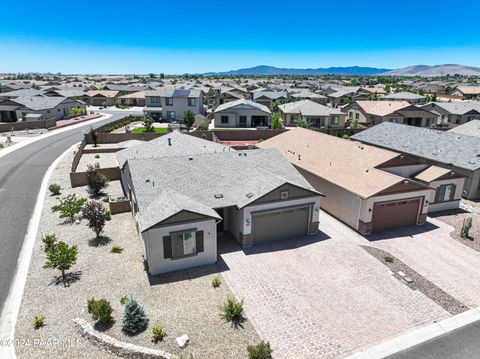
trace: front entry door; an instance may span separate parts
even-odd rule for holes
[[[247,126],[247,116],[239,116],[239,127],[244,128],[248,127]]]

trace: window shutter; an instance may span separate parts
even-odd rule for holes
[[[164,235],[163,240],[164,258],[172,258],[172,243],[171,236],[165,236]]]
[[[203,252],[204,250],[204,231],[197,231],[196,234],[196,247],[197,253]]]
[[[454,184],[452,184],[452,187],[450,195],[450,199],[451,201],[454,200],[456,189],[456,185]]]

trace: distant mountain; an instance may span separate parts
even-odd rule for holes
[[[383,73],[391,71],[390,69],[375,68],[354,66],[350,67],[340,67],[318,68],[315,69],[311,68],[298,69],[292,68],[279,68],[271,66],[263,65],[259,66],[223,72],[211,72],[203,74],[205,75],[254,75],[258,76],[267,75],[341,75],[371,75]]]
[[[414,76],[433,77],[440,76],[453,75],[457,74],[467,76],[480,76],[480,68],[471,66],[460,65],[456,64],[446,64],[442,65],[429,66],[425,65],[418,65],[410,66],[403,68],[386,72],[382,75],[397,76]]]

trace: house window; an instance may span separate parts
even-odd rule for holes
[[[197,106],[196,105],[196,99],[194,98],[188,98],[188,106],[193,107]]]
[[[430,127],[432,125],[433,119],[431,118],[426,118],[426,127]]]
[[[445,202],[453,200],[454,196],[454,192],[455,186],[452,184],[448,184],[446,185],[441,185],[437,190],[437,198],[436,202]]]
[[[168,121],[169,120],[174,120],[176,119],[176,115],[175,111],[167,111],[166,113]]]
[[[292,114],[291,119],[293,123],[293,124],[297,124],[298,120],[298,115],[293,115]]]
[[[331,119],[331,124],[336,125],[340,124],[339,123],[339,116],[332,116]]]
[[[168,106],[173,106],[173,98],[171,97],[166,97],[165,100],[165,105]]]
[[[221,123],[223,124],[227,124],[229,121],[229,116],[224,116],[226,115],[222,116],[221,117]]]
[[[353,117],[353,111],[349,111],[349,119],[352,119]]]
[[[189,231],[187,232],[176,233],[171,235],[172,245],[172,258],[177,258],[192,255],[197,253],[196,248],[196,231]]]
[[[152,96],[151,99],[151,103],[160,103],[160,97],[158,96]]]
[[[390,118],[389,122],[396,123],[397,123],[397,118]]]
[[[283,199],[288,199],[288,191],[283,191],[280,193],[280,197],[283,201]]]
[[[355,115],[355,119],[358,120],[359,119],[359,115],[357,112]]]

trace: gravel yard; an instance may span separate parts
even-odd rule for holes
[[[108,168],[117,167],[118,163],[116,159],[116,153],[97,153],[99,154],[91,153],[84,153],[81,158],[77,167],[76,172],[83,172],[87,170],[88,165],[93,165],[96,163],[100,164],[100,168]],[[100,158],[95,158],[98,156]]]
[[[162,276],[149,278],[144,269],[141,243],[136,232],[134,220],[129,212],[112,216],[112,220],[106,224],[104,235],[107,239],[99,245],[93,241],[94,235],[83,220],[79,225],[64,223],[50,208],[59,201],[47,193],[16,329],[16,339],[23,341],[42,340],[45,345],[21,345],[16,349],[18,358],[113,358],[113,355],[97,348],[81,337],[71,319],[79,317],[93,323],[91,316],[87,313],[86,304],[88,297],[104,298],[110,301],[114,310],[113,315],[115,322],[105,333],[119,340],[186,356],[192,353],[195,359],[208,358],[247,358],[246,346],[260,340],[248,318],[239,329],[221,320],[219,307],[226,298],[233,295],[224,282],[215,290],[211,284],[212,275],[224,269],[221,264],[193,269]],[[58,239],[78,246],[78,261],[71,269],[75,279],[66,287],[55,282],[60,271],[42,268],[45,258],[41,234],[55,233]],[[148,330],[134,337],[126,336],[121,329],[121,317],[122,309],[119,300],[122,295],[132,295],[143,305],[150,320]],[[48,183],[56,182],[62,186],[62,195],[73,193],[87,197],[86,187],[70,188],[68,175],[73,157],[72,151],[60,162]],[[165,327],[167,335],[163,342],[153,344],[150,339],[152,326],[158,323]],[[190,344],[184,349],[178,349],[174,339],[186,333],[190,338]],[[36,315],[44,315],[46,325],[38,330],[33,329],[32,321]],[[118,180],[105,190],[110,194],[118,190]],[[110,253],[112,246],[121,246],[125,250],[120,254]],[[53,340],[60,340],[60,344],[51,344]]]

